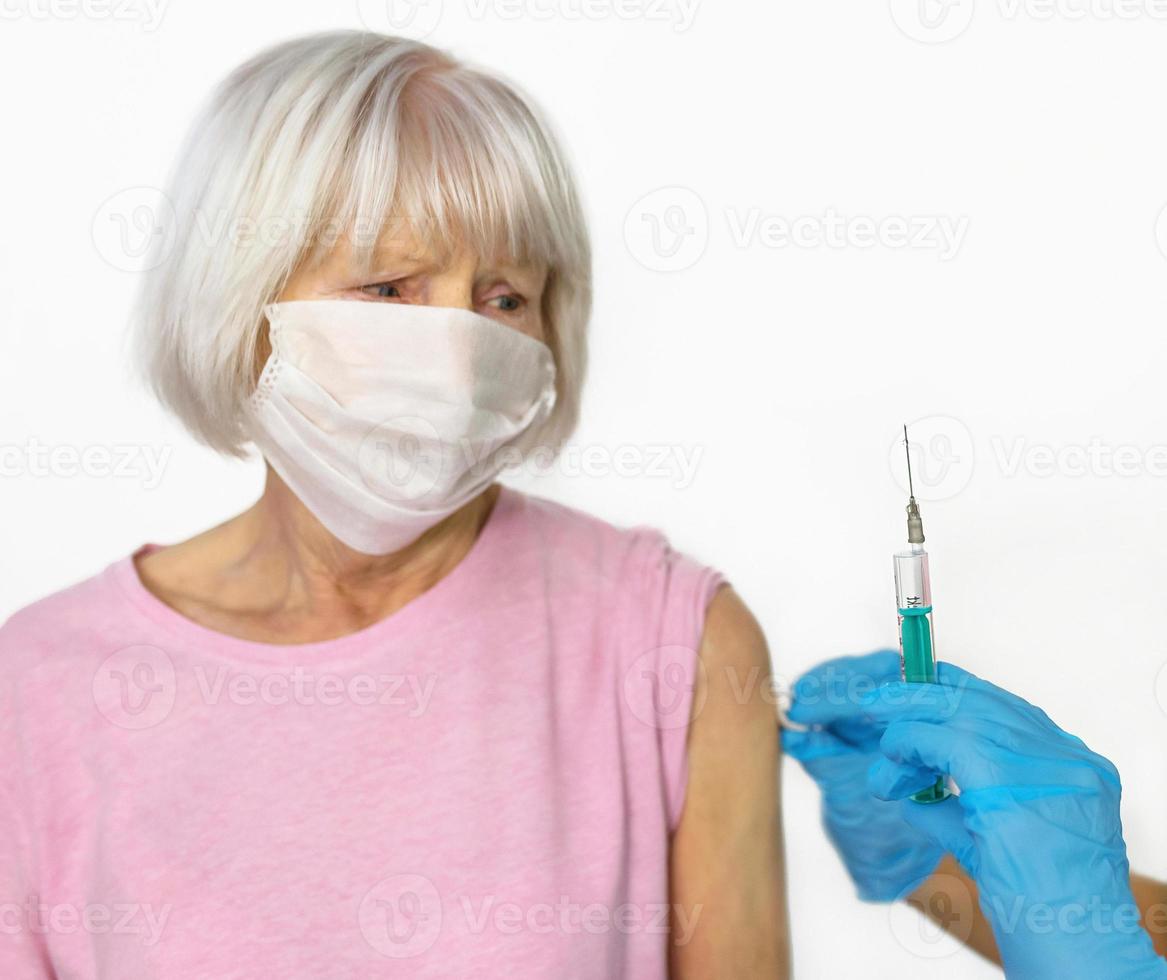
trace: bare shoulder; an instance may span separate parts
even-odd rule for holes
[[[756,618],[737,593],[728,585],[723,585],[709,602],[699,655],[704,669],[701,677],[710,696],[717,697],[736,690],[744,694],[743,705],[762,703],[770,697],[763,689],[768,686],[771,674],[770,655],[764,634]],[[751,681],[748,692],[741,686]],[[769,714],[772,721],[774,713],[771,708]]]
[[[673,973],[675,977],[788,977],[790,965],[779,791],[779,738],[770,684],[771,664],[766,639],[754,615],[732,588],[722,587],[710,602],[700,649],[700,664],[688,744],[689,775],[681,821],[674,836],[671,862],[672,894],[678,922],[690,923],[683,933],[674,928]]]
[[[724,585],[710,601],[699,653],[700,662],[688,743],[689,777],[684,815],[696,819],[715,818],[720,822],[724,815],[705,810],[722,811],[732,798],[758,797],[757,787],[776,787],[780,747],[771,684],[772,666],[766,638],[755,616],[732,588]]]

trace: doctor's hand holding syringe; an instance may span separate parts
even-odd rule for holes
[[[952,665],[939,664],[936,684],[903,683],[898,653],[885,651],[828,661],[797,681],[789,719],[807,731],[784,730],[783,743],[822,789],[824,826],[865,901],[914,900],[925,910],[961,904],[945,893],[964,888],[961,871],[976,885],[982,919],[962,926],[960,938],[1019,978],[1167,978],[1167,964],[1142,923],[1143,912],[1167,899],[1167,887],[1130,876],[1119,816],[1120,782],[1113,765],[1028,702]],[[941,775],[953,778],[961,792],[941,802],[920,803],[908,798]]]
[[[783,748],[800,762],[821,789],[824,827],[864,900],[881,902],[909,899],[926,911],[963,906],[958,893],[975,885],[981,915],[959,923],[964,943],[1003,965],[1009,978],[1167,979],[1167,938],[1161,913],[1167,906],[1167,885],[1131,877],[1120,823],[1120,779],[1115,767],[1028,702],[953,665],[936,662],[931,618],[932,596],[922,522],[911,484],[909,455],[908,548],[893,556],[901,649],[830,660],[796,681],[791,708],[783,718]],[[954,780],[960,795],[950,795],[948,780]],[[1146,928],[1154,924],[1159,950]],[[957,923],[933,915],[945,928]]]

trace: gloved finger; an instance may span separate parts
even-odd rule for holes
[[[975,687],[958,688],[939,684],[911,684],[898,681],[887,685],[865,698],[865,711],[874,729],[886,729],[896,722],[907,721],[926,722],[963,732],[969,737],[989,743],[1004,751],[1033,760],[1057,761],[1073,758],[1092,760],[1094,756],[1081,740],[1065,732],[1049,720],[1045,713],[1006,691],[979,681]]]
[[[990,683],[972,672],[947,661],[941,661],[936,663],[937,683],[951,686],[977,689],[975,688],[994,687]]]
[[[783,746],[787,754],[796,760],[809,777],[816,783],[825,796],[842,794],[866,798],[866,771],[870,763],[870,753],[861,752],[836,739],[824,730],[813,730],[809,732],[794,732],[784,733]]]
[[[827,756],[834,756],[850,750],[848,746],[827,730],[811,730],[804,732],[781,729],[781,742],[784,753],[802,762],[808,761]]]
[[[935,684],[906,682],[895,679],[861,696],[861,714],[871,723],[876,724],[909,719],[937,722],[948,719],[955,713],[962,696],[962,690]]]
[[[938,775],[935,771],[906,763],[895,762],[887,758],[880,758],[870,765],[867,774],[867,789],[870,794],[881,800],[890,801],[900,800],[934,783]]]
[[[873,740],[873,744],[866,750],[862,750],[840,737],[831,729],[812,729],[805,732],[788,729],[781,729],[781,742],[784,753],[796,759],[805,765],[820,760],[838,760],[842,763],[865,759],[878,750],[878,736]]]
[[[887,725],[895,721],[911,720],[950,725],[962,723],[978,729],[988,728],[989,732],[1007,729],[1025,732],[1036,732],[1049,730],[1044,721],[1029,710],[1024,710],[1006,692],[988,687],[958,687],[929,683],[892,682],[863,697],[863,713],[873,725]]]
[[[973,734],[956,727],[917,721],[903,721],[890,724],[880,741],[880,751],[892,762],[953,777],[962,789],[973,789],[999,783],[1002,772],[1000,748],[985,737]],[[884,774],[885,783],[868,784],[870,791],[881,798],[879,789],[899,788],[890,774]]]
[[[1055,787],[1058,793],[1101,785],[1121,786],[1117,770],[1108,760],[1065,738],[1048,732],[1038,735],[996,731],[982,719],[973,719],[973,724],[984,725],[985,731],[977,731],[970,725],[940,725],[911,721],[889,724],[879,744],[885,758],[868,769],[868,792],[880,799],[900,799],[928,785],[931,778],[921,778],[921,772],[930,776],[949,775],[955,779],[966,798],[966,810],[973,800],[989,799],[982,793],[999,789],[1011,795],[1042,794]]]
[[[845,719],[836,721],[827,728],[832,733],[853,752],[869,755],[877,752],[880,738],[886,726],[861,717]]]
[[[840,720],[860,717],[860,701],[863,694],[886,682],[900,677],[900,661],[898,651],[880,650],[864,655],[835,658],[818,665],[798,678],[792,689],[793,702],[787,714],[790,719],[801,724],[829,725]]]
[[[955,796],[938,803],[920,804],[906,799],[899,804],[901,818],[915,829],[924,834],[938,846],[953,856],[971,877],[977,874],[975,843],[964,821],[964,811],[960,803],[960,798]]]
[[[1039,722],[1056,731],[1064,731],[1056,725],[1044,710],[1018,695],[1006,689],[992,683],[954,664],[942,662],[937,664],[937,683],[969,690],[978,690],[995,694],[1021,714],[1029,715],[1032,720]]]

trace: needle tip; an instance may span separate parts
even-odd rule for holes
[[[914,500],[914,488],[912,482],[910,447],[906,423],[903,426],[905,453],[907,468],[907,472],[909,483],[909,488],[910,498]]]

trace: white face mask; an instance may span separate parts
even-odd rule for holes
[[[463,309],[365,301],[298,301],[267,305],[272,351],[250,400],[250,435],[272,466],[300,500],[333,535],[353,549],[369,554],[386,554],[402,548],[486,489],[516,454],[499,450],[525,450],[524,441],[550,413],[555,401],[555,366],[548,346],[484,315]]]

